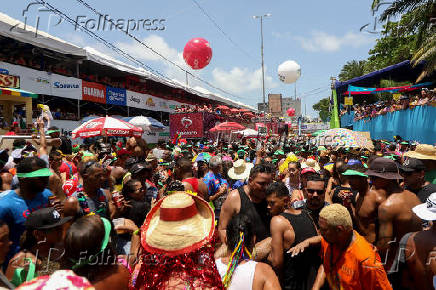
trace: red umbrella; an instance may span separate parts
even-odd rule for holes
[[[239,109],[230,109],[230,112],[233,113],[239,113],[240,112]]]
[[[241,112],[252,112],[250,110],[244,108],[242,109],[238,110]]]
[[[72,138],[86,138],[100,136],[114,136],[129,137],[133,136],[137,137],[141,137],[143,130],[125,121],[111,117],[106,116],[90,120],[84,123],[80,126],[72,131]]]
[[[211,129],[209,130],[212,132],[231,131],[241,130],[245,129],[245,127],[235,122],[224,122],[217,125]]]
[[[229,107],[228,107],[224,105],[221,105],[217,106],[217,109],[224,110],[229,110]]]

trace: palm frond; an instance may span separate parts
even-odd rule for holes
[[[385,21],[387,20],[391,17],[407,12],[412,11],[417,7],[423,5],[433,4],[434,0],[396,0],[387,8],[386,8],[380,16],[380,21]]]

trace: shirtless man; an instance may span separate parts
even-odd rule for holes
[[[175,179],[182,181],[186,191],[187,190],[191,190],[196,193],[205,200],[209,201],[208,189],[206,185],[202,179],[198,179],[194,177],[192,166],[192,161],[186,158],[181,158],[176,161],[174,172]]]
[[[394,161],[383,157],[380,157],[373,160],[366,174],[370,177],[375,191],[386,194],[386,200],[382,202],[378,209],[379,229],[376,245],[385,264],[385,268],[390,275],[397,271],[397,263],[398,259],[395,259],[398,248],[398,244],[402,237],[407,233],[421,230],[421,220],[412,212],[412,208],[421,203],[415,194],[400,187],[398,180],[403,178],[399,173],[399,169]]]
[[[317,235],[316,227],[312,219],[306,211],[295,209],[291,207],[289,193],[288,189],[284,183],[280,182],[275,182],[268,186],[266,192],[269,212],[273,217],[271,221],[270,227],[272,239],[271,244],[271,249],[272,265],[280,279],[283,289],[311,289],[314,283],[321,261],[318,256],[317,249],[312,248],[307,250],[303,254],[293,257],[286,251],[306,239]]]
[[[255,225],[255,232],[256,240],[259,241],[256,245],[256,260],[262,260],[269,254],[270,234],[270,218],[268,214],[265,191],[267,186],[273,181],[273,168],[267,164],[257,164],[252,169],[250,173],[248,184],[230,192],[223,204],[221,209],[218,229],[221,240],[224,244],[226,240],[226,227],[232,217],[240,212],[250,217]]]
[[[363,173],[366,169],[360,163],[349,167],[343,174],[343,175],[348,177],[349,184],[353,190],[357,190],[358,192],[353,218],[353,224],[358,232],[369,242],[374,244],[377,239],[378,217],[378,208],[380,205],[386,198],[384,194],[374,190],[370,189],[367,179],[367,175]]]
[[[404,251],[406,266],[402,274],[408,278],[408,280],[404,281],[402,286],[409,289],[415,288],[416,289],[428,290],[433,289],[433,278],[436,274],[435,270],[436,260],[436,210],[436,193],[432,193],[428,198],[426,202],[413,208],[413,212],[420,218],[433,223],[431,229],[412,233],[407,239],[406,244],[406,248]]]
[[[61,154],[56,151],[52,151],[45,161],[50,163],[48,163],[50,170],[53,174],[49,178],[49,182],[48,187],[52,193],[56,196],[57,200],[56,202],[63,202],[66,198],[64,191],[62,189],[62,180],[60,176],[59,168],[62,162],[62,158]],[[44,123],[40,118],[37,122],[37,125],[40,136],[39,144],[40,143],[39,149],[39,153],[41,158],[48,155],[47,142],[44,130]]]

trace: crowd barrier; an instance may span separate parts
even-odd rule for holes
[[[392,141],[394,135],[399,135],[406,140],[415,140],[421,143],[430,144],[436,144],[436,107],[428,106],[417,106],[416,108],[388,113],[385,115],[381,115],[371,119],[369,118],[363,119],[356,122],[352,122],[353,130],[358,131],[369,131],[372,139],[383,139]],[[350,122],[350,115],[346,114],[341,119],[341,126],[346,127]]]

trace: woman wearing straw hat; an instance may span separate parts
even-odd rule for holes
[[[255,238],[252,222],[246,215],[238,214],[231,219],[226,228],[227,234],[226,247],[227,245],[227,254],[223,257],[216,260],[216,265],[221,276],[225,288],[230,290],[273,289],[281,289],[280,284],[276,275],[272,269],[268,264],[253,261],[253,252],[256,236]]]
[[[149,213],[140,231],[141,238],[140,251],[130,282],[130,288],[137,289],[224,289],[213,257],[214,247],[212,243],[215,229],[214,218],[214,213],[206,201],[198,197],[182,192],[176,192],[159,200]]]

